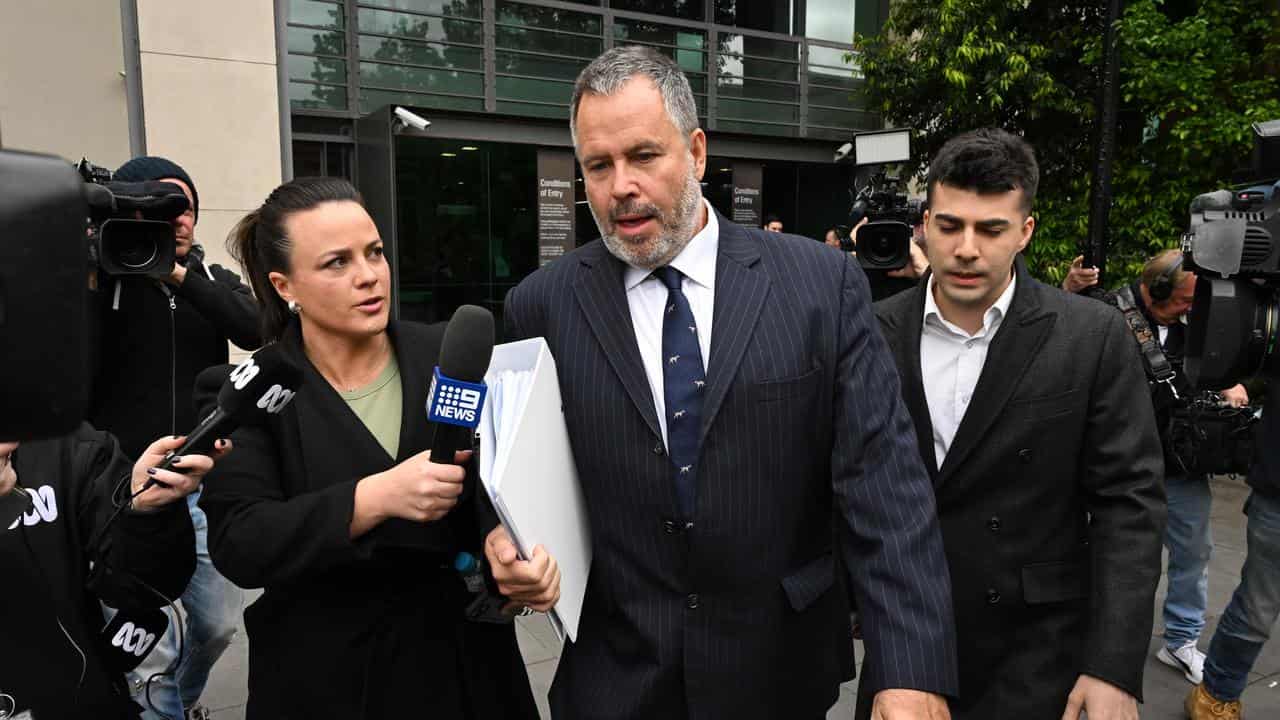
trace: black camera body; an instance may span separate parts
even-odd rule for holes
[[[1190,206],[1190,229],[1183,237],[1182,245],[1186,266],[1197,274],[1196,290],[1189,320],[1185,370],[1191,383],[1199,389],[1220,390],[1259,372],[1280,376],[1280,354],[1276,353],[1280,333],[1280,178],[1280,121],[1253,124],[1256,145],[1254,171],[1257,176],[1273,179],[1232,190],[1220,190],[1195,197]]]
[[[170,183],[112,183],[109,172],[82,161],[79,174],[68,161],[51,155],[0,150],[0,406],[0,440],[24,440],[61,435],[74,429],[85,415],[88,401],[88,292],[90,277],[100,269],[107,273],[163,277],[172,271],[175,243],[171,220],[187,209],[188,201],[181,188]]]
[[[170,221],[188,208],[186,196],[178,186],[161,182],[113,182],[111,171],[82,159],[75,167],[86,183],[85,196],[89,206],[90,260],[106,274],[115,276],[138,275],[162,278],[171,273],[176,257],[176,241]]]
[[[857,191],[850,212],[850,221],[856,235],[853,248],[863,269],[884,271],[900,269],[910,261],[910,248],[915,226],[922,221],[922,203],[917,199],[909,198],[903,189],[901,179],[880,169],[873,174],[867,184]],[[860,228],[855,227],[865,218],[868,222]]]

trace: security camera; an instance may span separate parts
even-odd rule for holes
[[[846,142],[837,149],[834,156],[834,162],[839,163],[845,161],[853,150],[853,143],[849,142]]]
[[[425,130],[431,123],[426,119],[406,109],[397,106],[394,109],[395,116],[404,127],[412,127],[418,130]]]

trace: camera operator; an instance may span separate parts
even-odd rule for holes
[[[250,290],[231,270],[203,263],[203,250],[193,236],[200,208],[195,182],[183,168],[168,159],[147,156],[131,159],[114,172],[115,181],[164,181],[181,187],[190,202],[188,210],[173,220],[177,259],[170,274],[161,281],[144,276],[102,277],[98,282],[100,333],[97,370],[90,403],[90,423],[117,436],[126,454],[137,455],[150,437],[185,433],[196,424],[191,398],[196,376],[207,367],[228,363],[228,338],[246,351],[260,347],[259,312]],[[153,709],[171,718],[182,718],[187,707],[191,717],[202,717],[197,704],[211,668],[232,640],[243,604],[243,592],[215,570],[207,553],[207,521],[197,505],[198,490],[187,499],[196,534],[197,565],[194,576],[182,599],[186,613],[184,658],[177,674],[155,677],[148,697]],[[147,665],[132,677],[134,692],[139,695],[154,673],[168,666],[178,650],[173,617],[171,627]]]
[[[212,458],[197,455],[183,456],[175,465],[178,471],[156,469],[167,453],[181,446],[183,438],[166,437],[151,444],[132,467],[113,436],[84,424],[70,434],[38,441],[0,443],[0,503],[15,509],[20,501],[27,511],[8,514],[0,531],[0,577],[4,578],[0,614],[4,619],[4,652],[0,654],[0,716],[45,718],[137,718],[139,709],[130,699],[123,673],[117,672],[101,643],[104,617],[100,601],[136,612],[164,606],[181,595],[195,566],[192,523],[182,501],[213,466]],[[219,456],[229,449],[228,441],[218,441]]]
[[[1190,683],[1201,683],[1205,656],[1196,646],[1206,621],[1208,566],[1212,550],[1210,526],[1211,494],[1207,474],[1189,468],[1177,453],[1172,430],[1177,409],[1193,396],[1194,390],[1182,370],[1186,332],[1184,320],[1195,294],[1196,276],[1183,267],[1183,254],[1174,248],[1160,253],[1146,262],[1139,280],[1107,297],[1124,311],[1126,304],[1136,310],[1155,344],[1143,347],[1144,362],[1164,448],[1168,519],[1164,544],[1168,548],[1167,592],[1163,608],[1164,644],[1157,653],[1157,659],[1181,671]],[[1077,257],[1063,282],[1063,289],[1078,292],[1098,284],[1097,268],[1083,268],[1083,257]],[[1221,392],[1224,402],[1236,408],[1249,404],[1248,392],[1239,384]],[[1172,375],[1160,382],[1155,375],[1163,359]]]

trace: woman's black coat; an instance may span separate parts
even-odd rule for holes
[[[439,353],[444,327],[392,322],[389,331],[399,365],[404,402],[398,458],[392,459],[303,353],[300,329],[295,321],[280,341],[287,355],[303,369],[304,383],[293,402],[264,426],[240,428],[231,435],[236,449],[207,477],[200,504],[209,517],[209,550],[216,568],[239,586],[266,590],[244,613],[249,639],[249,718],[429,718],[433,720],[538,717],[512,626],[463,621],[464,587],[451,566],[457,551],[466,550],[480,556],[484,534],[497,524],[472,472],[457,506],[442,520],[423,525],[393,518],[356,540],[348,538],[357,480],[385,470],[431,446],[432,427],[424,417],[431,372]],[[196,406],[205,414],[230,369],[225,366],[203,372],[196,384]]]

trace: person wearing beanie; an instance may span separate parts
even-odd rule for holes
[[[205,368],[229,362],[228,340],[248,351],[261,346],[259,313],[252,293],[236,273],[215,264],[205,265],[203,248],[194,240],[200,202],[195,181],[180,165],[164,157],[147,156],[130,159],[115,172],[114,179],[128,182],[165,181],[182,188],[191,206],[173,221],[176,260],[171,273],[162,280],[140,276],[99,276],[95,302],[95,355],[89,419],[96,428],[114,433],[128,457],[137,457],[156,436],[185,434],[197,424],[191,396],[196,376]],[[180,659],[176,617],[170,616],[169,630],[129,680],[136,701],[147,709],[144,718],[207,717],[198,702],[212,667],[236,633],[244,593],[215,570],[207,553],[207,522],[198,505],[199,489],[187,499],[196,535],[196,572],[181,599],[186,613]]]

